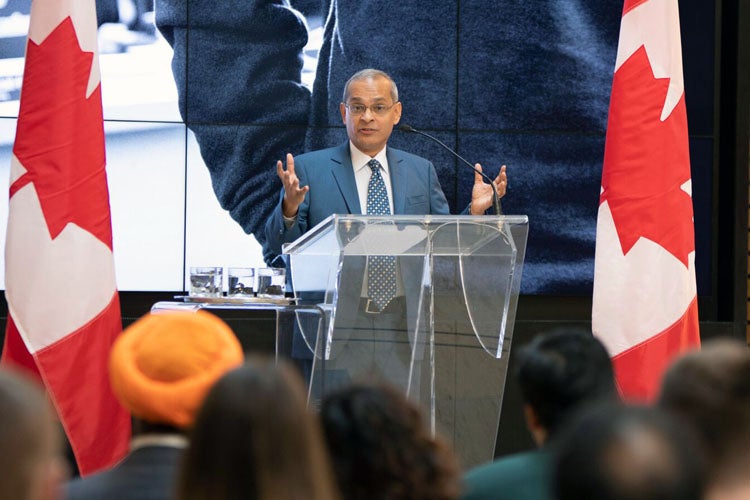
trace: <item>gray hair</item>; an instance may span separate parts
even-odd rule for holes
[[[387,79],[391,85],[390,95],[394,104],[398,101],[398,90],[395,81],[386,73],[380,70],[368,68],[357,72],[349,78],[344,87],[343,102],[346,103],[349,96],[349,89],[351,84],[356,81],[379,78],[380,77]]]

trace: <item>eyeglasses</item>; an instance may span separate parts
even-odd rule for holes
[[[376,104],[368,106],[361,104],[343,104],[349,110],[350,114],[354,116],[358,116],[364,114],[368,108],[374,115],[381,116],[387,112],[394,106],[399,102],[397,101],[389,106],[384,104]]]

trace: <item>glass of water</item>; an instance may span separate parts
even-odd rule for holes
[[[258,268],[257,272],[258,288],[257,286],[258,297],[269,298],[284,298],[285,294],[285,268]]]
[[[190,288],[189,295],[195,297],[222,297],[223,271],[223,267],[190,267]]]
[[[239,297],[252,297],[255,289],[255,268],[237,267],[230,267],[228,270],[228,296]]]

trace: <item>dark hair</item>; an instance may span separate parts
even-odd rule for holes
[[[322,434],[317,416],[308,410],[303,382],[297,372],[285,362],[275,363],[271,360],[253,359],[243,366],[224,375],[211,390],[198,413],[191,435],[191,442],[180,471],[177,491],[179,499],[194,499],[215,500],[240,498],[267,500],[300,499],[326,500],[337,497],[329,461],[322,439]]]
[[[685,355],[677,360],[667,371],[663,379],[658,404],[687,422],[697,433],[712,481],[718,476],[730,474],[735,464],[742,464],[742,474],[746,475],[746,468],[750,461],[747,457],[750,446],[750,352],[744,342],[727,339],[719,339],[705,342],[700,350]]]
[[[575,329],[558,329],[536,336],[519,354],[517,375],[522,394],[526,403],[532,406],[549,436],[553,435],[564,424],[566,419],[582,405],[605,398],[616,399],[617,395],[612,366],[608,353],[600,341],[587,331]]]
[[[0,498],[19,499],[30,497],[33,484],[39,480],[38,470],[45,461],[61,460],[59,445],[60,441],[53,421],[52,410],[41,388],[29,378],[19,373],[0,370]]]
[[[458,497],[460,490],[460,474],[457,462],[450,448],[439,438],[433,437],[421,411],[396,389],[383,385],[374,386],[356,385],[332,394],[324,399],[321,412],[324,430],[342,495],[349,500],[384,499],[394,500],[403,499],[453,499]]]
[[[557,440],[554,470],[554,489],[558,500],[575,500],[600,498],[610,500],[700,500],[703,494],[702,469],[691,435],[679,422],[654,407],[629,407],[613,404],[587,408]]]

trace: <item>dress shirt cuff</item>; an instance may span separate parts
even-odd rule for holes
[[[286,229],[290,228],[295,224],[297,220],[297,216],[296,215],[292,217],[287,217],[282,214],[282,215]]]

